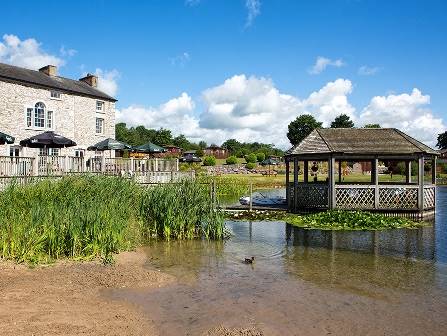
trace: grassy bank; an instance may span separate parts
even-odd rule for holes
[[[144,188],[129,180],[115,177],[95,176],[67,177],[57,180],[46,180],[25,186],[12,185],[0,194],[0,257],[4,259],[12,259],[18,262],[46,262],[56,258],[91,259],[97,256],[109,261],[114,253],[132,248],[151,238],[168,239],[190,239],[202,237],[213,239],[221,239],[223,235],[223,221],[221,212],[213,210],[209,193],[206,187],[190,180],[177,184]]]
[[[235,220],[258,220],[284,221],[292,225],[308,229],[333,230],[378,230],[402,228],[417,228],[426,224],[423,222],[415,222],[407,218],[393,217],[388,217],[380,214],[363,211],[354,211],[332,210],[306,215],[298,215],[282,212],[258,211],[239,213],[227,213],[227,218]]]

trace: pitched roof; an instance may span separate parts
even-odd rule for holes
[[[32,85],[54,89],[76,94],[86,96],[112,101],[116,101],[116,99],[82,81],[76,80],[58,76],[49,76],[39,71],[31,70],[6,64],[0,63],[0,80],[12,81],[25,84]]]
[[[389,128],[329,128],[327,129],[316,129],[300,143],[287,151],[286,155],[320,154],[327,153],[362,154],[413,154],[417,153],[432,154],[438,154],[436,151],[426,145],[402,132],[399,129]]]

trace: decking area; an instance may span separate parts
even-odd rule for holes
[[[178,159],[161,159],[157,158],[149,159],[119,158],[96,157],[92,158],[65,156],[10,157],[11,156],[0,156],[0,190],[4,189],[7,185],[14,181],[19,184],[25,184],[46,178],[57,178],[66,175],[81,174],[85,173],[127,177],[132,177],[139,183],[144,184],[173,182],[185,178],[194,178],[194,172],[183,172],[179,171]]]
[[[314,211],[330,209],[364,210],[405,215],[420,218],[433,214],[435,209],[436,187],[436,160],[438,153],[424,144],[395,129],[320,129],[314,131],[298,145],[291,149],[286,156],[286,177],[288,209],[292,212]],[[399,162],[405,164],[405,180],[379,182],[379,164],[384,162],[391,167],[394,163]],[[369,181],[349,182],[344,181],[344,167],[347,162],[359,162],[370,170],[365,173],[370,176]],[[317,163],[326,167],[325,181],[318,181],[317,175],[322,173]],[[289,176],[290,166],[293,166],[293,176]],[[417,174],[412,174],[412,169],[417,166]],[[310,171],[308,165],[313,162]],[[313,178],[314,182],[309,181]]]

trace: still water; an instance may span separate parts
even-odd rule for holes
[[[227,226],[235,235],[225,242],[185,242],[155,243],[147,247],[148,266],[177,276],[178,282],[167,287],[149,291],[128,289],[114,292],[112,296],[132,301],[148,314],[163,335],[199,335],[218,325],[234,328],[253,328],[261,334],[272,335],[447,335],[447,188],[439,187],[437,191],[437,211],[435,222],[430,226],[414,230],[407,229],[371,232],[337,232],[299,229],[282,222],[228,222]],[[256,257],[253,265],[243,264],[244,257]]]

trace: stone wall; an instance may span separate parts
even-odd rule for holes
[[[26,107],[33,107],[38,102],[44,103],[47,109],[53,112],[53,126],[52,130],[59,134],[74,140],[78,146],[60,150],[60,155],[74,155],[76,149],[84,149],[106,138],[115,138],[115,106],[114,102],[62,92],[59,100],[51,97],[51,90],[34,86],[30,86],[10,82],[0,81],[0,131],[17,138],[14,145],[18,145],[20,141],[50,129],[47,128],[26,127]],[[104,119],[104,134],[96,134],[96,117]],[[38,150],[24,147],[21,151],[20,156],[33,156],[37,154]],[[104,101],[104,113],[96,112],[96,100]],[[0,156],[9,154],[9,145],[0,145]],[[86,156],[91,156],[95,153],[85,151]]]

